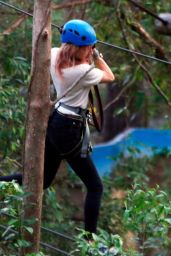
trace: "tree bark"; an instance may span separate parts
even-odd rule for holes
[[[24,155],[24,173],[23,186],[25,191],[31,193],[26,198],[24,204],[24,209],[23,220],[26,221],[31,218],[36,219],[32,227],[34,232],[31,234],[23,230],[24,239],[28,241],[32,244],[29,248],[25,249],[22,255],[29,253],[35,253],[39,251],[40,234],[41,214],[42,205],[43,185],[44,156],[45,138],[48,116],[49,116],[50,106],[49,90],[50,80],[49,68],[50,64],[51,34],[51,25],[50,21],[51,11],[51,0],[36,0],[34,6],[33,32],[32,47],[32,63],[31,80],[29,88],[29,95],[26,124],[26,131]]]

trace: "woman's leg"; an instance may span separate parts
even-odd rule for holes
[[[67,160],[69,164],[75,172],[78,175],[85,185],[87,189],[87,193],[85,203],[84,213],[85,223],[85,230],[90,232],[91,233],[96,233],[96,230],[99,212],[102,193],[103,193],[103,186],[101,180],[93,163],[89,155],[87,158],[81,158],[79,154],[71,159]]]
[[[4,181],[9,182],[13,180],[14,180],[20,185],[22,185],[22,174],[18,173],[9,175],[5,176],[1,176],[0,178],[0,181]]]

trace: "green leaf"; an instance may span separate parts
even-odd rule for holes
[[[34,230],[32,229],[34,228],[28,227],[23,227],[31,234],[32,234]]]

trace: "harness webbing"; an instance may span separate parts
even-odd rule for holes
[[[78,85],[81,80],[82,79],[94,68],[94,64],[92,64],[88,70],[80,77],[67,89],[63,95],[58,98],[53,102],[53,106],[57,107],[58,108],[61,104],[61,106],[74,112],[81,115],[83,119],[84,125],[82,142],[81,155],[82,157],[86,157],[89,151],[90,152],[91,151],[90,134],[90,132],[88,124],[88,120],[87,111],[77,107],[73,107],[63,104],[65,103],[60,102],[59,101],[63,98],[74,88]],[[94,91],[95,89],[95,94],[97,98],[98,105],[100,112],[100,124],[98,123],[96,115],[94,111],[94,101],[92,93],[90,89],[89,100],[90,104],[94,123],[95,126],[98,131],[101,131],[102,127],[103,119],[103,110],[99,92],[98,89],[98,88],[95,84]],[[59,103],[57,106],[58,101]]]
[[[95,97],[97,102],[97,111],[95,111],[95,106],[93,94],[92,89],[90,90],[89,97],[89,101],[91,109],[92,117],[94,125],[97,131],[101,132],[102,131],[104,118],[103,113],[103,108],[101,98],[98,87],[96,84],[93,88],[95,93]],[[97,117],[97,112],[99,112],[99,117]]]

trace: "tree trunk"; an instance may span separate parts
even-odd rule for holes
[[[116,109],[123,108],[125,105],[125,97],[123,96],[121,96],[115,103],[111,104],[111,105],[104,113],[104,127],[102,133],[102,141],[106,142],[107,141],[108,141],[114,137],[125,129],[127,125],[127,117],[124,115],[118,115],[114,116],[114,113]],[[110,102],[119,94],[120,90],[120,89],[116,81],[111,84],[107,86],[107,95],[106,102],[108,103]]]
[[[50,78],[49,70],[50,62],[51,34],[51,26],[50,19],[51,9],[51,0],[36,0],[34,6],[34,10],[32,52],[32,65],[31,80],[29,88],[29,98],[27,114],[26,125],[25,151],[24,154],[24,178],[23,182],[24,190],[30,193],[30,195],[26,197],[24,204],[24,208],[23,221],[33,218],[36,220],[32,226],[34,232],[31,234],[23,230],[24,239],[32,243],[31,247],[24,250],[23,254],[37,252],[39,251],[40,234],[41,214],[42,205],[43,183],[44,157],[45,136],[46,132],[48,116],[49,116],[50,104],[49,92]]]

